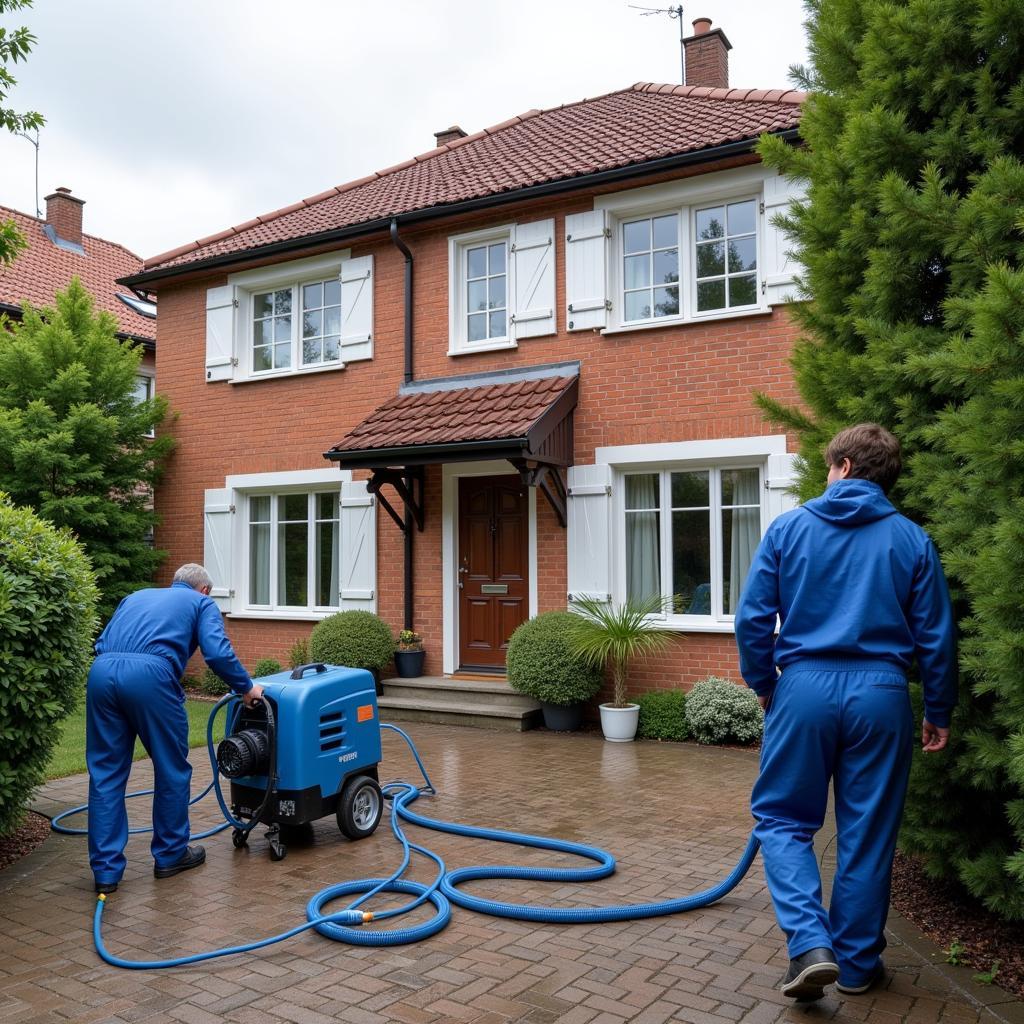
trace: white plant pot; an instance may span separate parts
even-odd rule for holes
[[[630,742],[634,740],[638,724],[639,704],[630,704],[623,708],[617,708],[607,704],[601,704],[599,708],[603,734],[605,739],[612,742]]]

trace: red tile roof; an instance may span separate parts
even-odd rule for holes
[[[12,265],[0,266],[0,304],[19,306],[25,301],[38,308],[54,305],[55,292],[65,288],[76,274],[94,298],[97,308],[115,314],[121,332],[140,339],[154,340],[156,332],[156,321],[142,316],[115,296],[117,292],[131,294],[125,286],[116,283],[117,279],[139,272],[143,268],[141,259],[122,246],[87,234],[82,237],[82,254],[55,245],[44,232],[44,221],[12,209],[0,206],[0,221],[13,220],[28,242],[28,247],[20,252]]]
[[[452,141],[412,159],[146,260],[146,271],[186,266],[212,257],[241,254],[255,248],[424,209],[490,196],[554,181],[609,170],[758,137],[762,133],[796,128],[806,94],[792,90],[719,89],[639,83],[625,90],[543,111],[533,110],[495,126]]]
[[[577,379],[572,375],[445,390],[431,391],[400,395],[381,406],[337,443],[330,451],[354,452],[440,444],[524,438],[532,426]]]

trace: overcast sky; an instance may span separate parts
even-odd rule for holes
[[[37,109],[48,121],[41,134],[39,199],[63,185],[85,201],[85,231],[122,243],[145,258],[432,149],[433,133],[456,123],[470,133],[533,108],[546,108],[617,90],[638,81],[679,82],[679,22],[665,14],[643,15],[624,0],[302,0],[35,0],[34,8],[4,16],[6,29],[27,23],[39,39],[27,62],[12,68],[18,83],[7,99],[16,111]],[[730,39],[730,85],[766,88],[790,86],[788,66],[806,61],[802,0],[694,0],[683,7],[687,36],[695,17],[708,16]],[[29,142],[0,132],[0,204],[34,212],[34,148]]]

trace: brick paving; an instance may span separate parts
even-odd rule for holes
[[[974,985],[893,912],[890,918],[888,985],[876,993],[797,1007],[776,992],[787,961],[758,862],[726,901],[691,914],[612,924],[555,926],[483,917],[456,907],[448,929],[421,944],[384,948],[349,947],[309,932],[258,953],[165,971],[122,971],[103,964],[92,949],[91,920],[94,902],[84,840],[54,835],[32,854],[0,873],[0,1021],[23,1024],[107,1021],[155,1024],[264,1024],[510,1022],[585,1024],[816,1021],[923,1024],[1024,1022],[1024,1005],[996,988]],[[609,744],[596,735],[517,734],[432,725],[410,727],[440,795],[419,800],[416,808],[431,816],[600,844],[619,859],[615,876],[585,886],[503,881],[475,884],[474,891],[507,900],[585,906],[666,899],[696,891],[721,878],[737,860],[750,827],[747,800],[758,762],[750,752],[673,744]],[[226,833],[207,841],[206,866],[161,882],[153,878],[146,836],[131,838],[127,878],[107,905],[104,935],[110,950],[129,959],[170,957],[264,937],[303,921],[305,903],[320,887],[351,878],[388,875],[401,854],[385,823],[371,839],[351,844],[324,818],[310,847],[292,846],[284,862],[271,863],[260,830],[248,850],[235,851]],[[579,864],[573,858],[409,828],[412,838],[436,850],[451,866],[484,863]],[[37,796],[36,808],[50,814],[85,799],[86,779],[80,776],[51,783]],[[398,738],[386,733],[382,778],[416,779],[415,765]],[[217,822],[212,798],[192,814],[195,829]],[[152,777],[148,762],[138,762],[130,786],[143,789]],[[195,753],[197,785],[210,777],[203,755]],[[134,802],[134,820],[149,819],[145,798]],[[432,872],[422,861],[412,875],[425,881]],[[831,850],[822,836],[826,867]],[[421,910],[401,921],[426,918]]]

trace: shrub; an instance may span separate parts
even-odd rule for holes
[[[542,702],[555,705],[569,705],[589,700],[599,691],[603,678],[601,666],[588,665],[583,658],[572,653],[570,638],[581,616],[569,612],[551,611],[521,623],[510,639],[506,658],[509,683],[516,690]]]
[[[748,744],[760,740],[763,730],[763,714],[754,693],[748,688],[717,677],[710,677],[696,683],[686,699],[686,718],[692,737],[703,744],[726,743]]]
[[[279,673],[283,670],[280,663],[274,659],[269,658],[259,659],[254,668],[252,674],[252,678],[259,678]]]
[[[419,651],[423,650],[423,645],[422,636],[413,630],[403,629],[398,636],[396,646],[398,650],[405,651]]]
[[[293,668],[310,663],[309,650],[309,638],[304,637],[297,640],[291,647],[287,656],[289,667]]]
[[[353,668],[379,670],[385,667],[394,653],[395,643],[388,626],[377,616],[367,611],[354,610],[335,614],[321,621],[313,630],[309,640],[309,656],[312,661],[328,663]]]
[[[196,682],[196,688],[202,693],[208,696],[220,697],[227,693],[229,688],[225,682],[211,669],[207,667]]]
[[[664,690],[645,693],[638,698],[639,708],[638,734],[641,738],[674,741],[682,741],[689,738],[690,731],[686,716],[686,694],[679,690]]]
[[[59,736],[58,724],[77,705],[93,653],[92,644],[97,624],[95,610],[99,594],[89,561],[71,534],[39,519],[30,509],[15,507],[5,495],[0,494],[0,835],[7,835],[17,827],[34,788],[42,782],[51,751]]]

